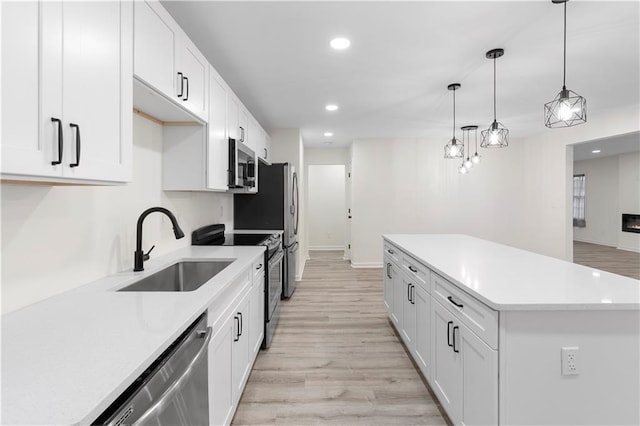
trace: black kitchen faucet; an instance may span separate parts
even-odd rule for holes
[[[149,259],[149,253],[155,248],[154,244],[149,251],[145,254],[142,249],[142,227],[144,219],[152,212],[161,212],[168,216],[172,223],[175,237],[177,239],[183,238],[184,234],[179,225],[174,215],[168,209],[161,207],[152,207],[143,212],[138,219],[137,223],[136,246],[136,250],[134,254],[134,271],[143,271],[144,269],[143,265],[144,261]]]

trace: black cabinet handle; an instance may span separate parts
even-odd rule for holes
[[[411,283],[407,284],[407,298],[409,302],[411,302],[411,298],[410,294],[411,284],[409,284]]]
[[[393,250],[387,249],[387,252],[390,254],[394,254],[395,252]]]
[[[63,138],[62,125],[61,120],[57,118],[51,117],[51,121],[57,123],[58,127],[58,160],[54,161],[51,162],[52,165],[56,165],[61,164],[62,160],[63,150]]]
[[[411,295],[410,302],[415,305],[415,285],[411,285]]]
[[[80,161],[81,141],[80,130],[79,125],[72,123],[70,123],[70,127],[75,129],[76,135],[76,162],[69,165],[71,168],[76,167],[80,165]]]
[[[261,267],[262,269],[262,266],[264,265],[260,264],[256,267],[256,270],[259,270]]]
[[[449,347],[450,347],[454,346],[451,344],[450,336],[451,334],[451,326],[453,325],[453,321],[449,321],[447,324],[447,342]]]
[[[236,337],[234,338],[234,342],[235,342],[239,341],[240,333],[239,334],[240,326],[240,320],[238,316],[234,316],[234,322],[236,326]]]
[[[244,142],[245,130],[242,126],[239,126],[239,128],[241,132],[240,141],[243,142]]]
[[[179,72],[176,74],[178,74],[180,81],[180,92],[177,96],[180,98],[183,96],[184,92],[184,80],[183,73]]]
[[[243,332],[243,317],[241,312],[238,312],[238,313],[240,320],[240,327],[239,336],[242,336]]]
[[[387,277],[390,279],[392,279],[392,276],[390,274],[390,270],[391,264],[389,263],[387,263]]]
[[[454,327],[453,328],[453,350],[455,353],[459,353],[459,350],[456,349],[456,330],[460,329],[458,328],[460,327],[456,326]]]
[[[184,101],[188,101],[189,95],[189,81],[187,77],[185,76],[183,76],[185,82],[186,80],[186,94],[183,100]]]
[[[463,308],[463,304],[459,304],[455,301],[453,300],[452,296],[448,296],[447,298],[449,302],[450,302],[456,306],[460,308]]]
[[[409,264],[408,269],[411,271],[415,273],[419,272],[418,271],[417,269],[410,265]]]

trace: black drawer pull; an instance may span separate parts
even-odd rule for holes
[[[463,308],[463,304],[461,302],[460,304],[453,300],[452,296],[448,296],[447,298],[449,302],[450,302],[459,308]]]
[[[178,74],[180,81],[180,92],[177,96],[180,98],[183,96],[184,92],[184,78],[182,73],[180,72],[176,73]]]
[[[63,150],[63,138],[62,125],[61,120],[57,118],[51,117],[51,121],[57,123],[58,127],[58,160],[54,161],[51,162],[52,165],[56,165],[61,164],[62,160]]]
[[[450,336],[451,334],[451,326],[453,325],[453,321],[449,321],[447,324],[447,342],[449,347],[452,347]]]
[[[391,263],[387,263],[387,277],[390,279],[392,279],[392,277],[390,273],[390,271]]]
[[[460,329],[458,328],[460,327],[456,326],[453,329],[453,350],[455,353],[459,353],[459,350],[456,349],[456,330]]]
[[[409,264],[408,269],[411,271],[415,273],[419,272],[418,271],[417,269],[410,265]]]
[[[76,133],[76,162],[69,165],[71,168],[76,167],[80,165],[80,157],[81,143],[80,130],[79,125],[72,123],[70,123],[70,127],[75,129]]]
[[[387,252],[390,254],[394,254],[395,252],[393,250],[389,249],[387,249]]]
[[[234,316],[234,321],[236,328],[236,337],[234,338],[234,342],[240,341],[239,340],[240,334],[239,329],[240,331],[240,320],[238,316]]]
[[[411,295],[410,302],[415,305],[415,285],[411,285]]]

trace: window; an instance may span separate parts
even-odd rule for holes
[[[585,214],[585,197],[586,193],[585,186],[585,174],[579,175],[573,175],[573,227],[586,227]]]

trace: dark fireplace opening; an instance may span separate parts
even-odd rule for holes
[[[627,232],[640,233],[640,214],[622,214],[622,231]]]

